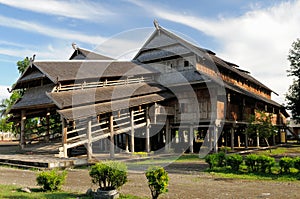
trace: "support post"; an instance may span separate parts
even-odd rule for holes
[[[150,125],[149,110],[147,106],[146,109],[145,113],[146,117],[145,116],[146,120],[146,152],[148,152],[149,154],[150,150]]]
[[[189,139],[190,153],[194,153],[193,148],[194,148],[193,144],[194,140],[194,127],[191,123],[189,131]]]
[[[214,132],[213,130],[214,139],[213,137],[214,141],[214,152],[217,153],[218,151],[218,127],[216,126],[214,126]]]
[[[114,134],[113,119],[113,115],[111,115],[110,118],[110,158],[113,159],[114,159],[114,154],[115,156],[114,152],[115,154],[114,147]]]
[[[131,144],[130,148],[132,154],[133,153],[135,152],[134,140],[135,136],[134,133],[135,135],[134,124],[134,111],[132,110],[131,109],[130,116],[131,132]]]
[[[207,131],[207,137],[209,144],[209,151],[211,151],[213,146],[212,141],[212,135],[211,131],[212,133],[210,126]]]
[[[25,110],[22,110],[21,113],[21,126],[20,139],[20,143],[21,149],[24,149],[25,147],[25,122],[26,118],[25,114]]]
[[[165,129],[166,135],[165,148],[165,152],[168,152],[166,153],[170,152],[171,144],[171,135],[170,122],[168,117],[167,116],[166,121]]]
[[[234,129],[232,126],[231,131],[231,150],[234,150]]]
[[[260,143],[259,134],[257,132],[257,138],[256,136],[257,142],[257,147],[260,147]]]
[[[125,152],[128,153],[129,151],[129,135],[127,134],[125,134]]]
[[[92,156],[92,141],[91,128],[92,130],[91,123],[92,123],[91,120],[89,120],[87,126],[87,140],[88,138],[87,147],[87,159],[90,160],[91,160]]]
[[[238,141],[238,147],[239,149],[241,144],[240,140],[240,136],[237,137]]]
[[[67,125],[65,120],[61,115],[62,129],[62,137],[63,153],[63,157],[68,158],[67,149]]]
[[[47,126],[45,140],[47,142],[51,141],[50,140],[50,114],[51,113],[47,112],[46,117],[46,122]]]
[[[248,149],[248,134],[246,132],[245,137],[245,148]]]

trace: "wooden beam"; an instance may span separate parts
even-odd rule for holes
[[[171,134],[170,121],[168,117],[167,116],[166,121],[165,129],[166,135],[165,150],[165,152],[170,152],[171,144]]]
[[[132,109],[130,112],[130,117],[131,133],[131,146],[130,146],[131,148],[130,149],[132,154],[135,150],[134,141],[135,136],[134,133],[135,135],[134,124],[134,112]]]
[[[26,119],[25,112],[26,114],[25,110],[22,110],[21,113],[21,122],[20,120],[21,124],[20,139],[20,143],[21,149],[24,149],[25,147],[25,121]]]
[[[214,152],[217,153],[218,151],[218,130],[219,130],[217,126],[214,126],[213,133],[214,139],[213,137],[214,141]]]
[[[47,127],[46,128],[46,132],[45,141],[48,142],[50,141],[50,112],[47,112],[46,117],[46,123]]]
[[[109,123],[110,125],[110,158],[113,159],[114,159],[115,154],[114,145],[114,134],[113,119],[114,119],[112,114],[110,117]]]
[[[62,129],[62,137],[63,153],[63,157],[68,158],[67,149],[68,149],[67,146],[67,126],[66,121],[61,115]]]
[[[189,139],[190,153],[194,153],[193,149],[194,145],[193,147],[194,137],[194,128],[192,124],[190,126],[189,135]]]
[[[230,131],[231,131],[231,150],[234,150],[234,127],[232,127]]]
[[[87,126],[87,136],[88,140],[87,145],[87,159],[90,160],[92,159],[92,153],[93,155],[92,146],[92,134],[91,136],[92,132],[91,134],[92,128],[91,122],[92,124],[91,120],[89,120]]]
[[[146,152],[148,152],[149,153],[151,149],[150,146],[150,123],[149,112],[149,108],[147,107],[145,111],[146,125]]]

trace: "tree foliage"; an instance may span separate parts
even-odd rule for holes
[[[276,134],[276,128],[277,127],[273,126],[272,121],[273,116],[272,114],[257,110],[255,115],[250,115],[249,119],[249,123],[246,129],[245,133],[251,136],[252,135],[257,136],[261,138],[264,138],[267,143],[268,146],[269,144],[267,140],[270,137]]]
[[[30,64],[30,60],[27,56],[24,60],[21,60],[17,62],[18,70],[20,74],[24,73],[27,68],[28,68]]]
[[[290,86],[287,95],[286,93],[287,107],[290,111],[291,109],[292,117],[298,124],[300,121],[300,39],[297,39],[296,41],[292,43],[292,46],[289,52],[288,59],[290,63],[290,70],[287,71],[288,75],[289,76],[293,77],[293,82]]]

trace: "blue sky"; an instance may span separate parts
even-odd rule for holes
[[[243,69],[250,71],[252,75],[280,95],[273,98],[280,103],[284,103],[284,96],[291,81],[286,76],[286,71],[289,67],[286,58],[292,42],[300,36],[300,0],[283,1],[277,0],[204,0],[200,1],[194,0],[176,1],[166,0],[160,1],[156,0],[148,1],[129,0],[117,1],[66,1],[50,0],[46,1],[24,0],[0,0],[0,99],[9,96],[5,89],[16,81],[19,75],[17,71],[16,62],[27,56],[31,57],[35,53],[37,60],[66,60],[73,51],[71,45],[73,41],[80,47],[92,50],[96,48],[104,54],[115,57],[129,58],[143,43],[154,29],[153,24],[153,19],[157,19],[161,26],[179,34],[183,34],[198,45],[209,49],[217,53],[221,58],[237,64]],[[120,52],[120,46],[126,46],[125,51]]]

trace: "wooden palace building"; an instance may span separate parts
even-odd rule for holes
[[[251,76],[249,72],[241,69],[236,65],[217,57],[214,52],[196,46],[165,29],[155,22],[155,30],[150,37],[131,61],[120,61],[74,46],[74,52],[68,61],[32,61],[30,65],[17,81],[13,89],[20,89],[24,90],[24,95],[11,109],[12,119],[20,128],[20,145],[24,148],[30,135],[25,135],[26,121],[31,118],[39,117],[47,122],[45,133],[41,133],[47,141],[57,136],[61,144],[57,150],[62,158],[72,155],[72,149],[85,145],[88,158],[92,157],[94,153],[109,153],[112,158],[116,152],[154,151],[159,152],[182,152],[186,151],[197,152],[202,148],[207,152],[212,150],[217,151],[220,146],[239,147],[245,147],[257,145],[257,140],[247,136],[243,133],[247,125],[249,116],[259,110],[273,114],[273,124],[278,127],[278,135],[273,138],[271,142],[283,142],[281,135],[285,128],[285,119],[288,115],[283,107],[271,99],[272,90]],[[60,116],[61,130],[54,132],[50,127],[50,119],[52,115]]]

